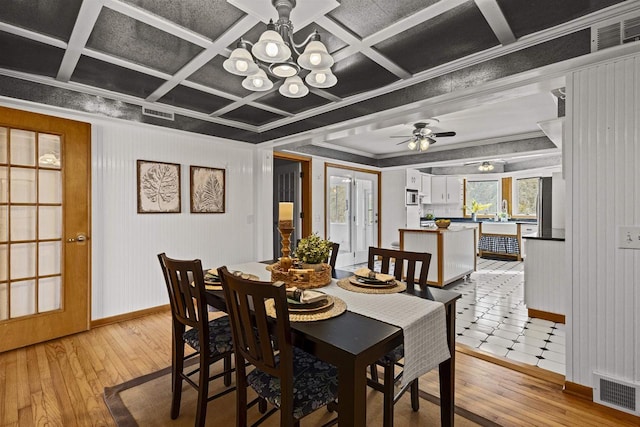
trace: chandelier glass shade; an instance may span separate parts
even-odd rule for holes
[[[479,170],[482,172],[488,172],[493,170],[494,168],[494,167],[490,162],[486,161],[484,161],[478,166],[478,170]]]
[[[304,84],[318,88],[326,88],[334,86],[337,82],[337,78],[331,71],[330,67],[334,64],[334,60],[320,39],[319,33],[315,30],[302,44],[296,44],[292,39],[293,26],[289,18],[291,11],[296,6],[296,0],[271,0],[278,12],[279,18],[275,24],[272,19],[267,27],[255,44],[245,40],[241,39],[229,57],[222,65],[225,70],[236,75],[245,76],[241,86],[253,91],[265,91],[273,88],[273,83],[269,76],[285,79],[278,91],[284,96],[294,98],[303,97],[309,93],[309,88]]]

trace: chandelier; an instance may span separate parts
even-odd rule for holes
[[[272,0],[273,5],[277,11],[279,18],[276,23],[271,20],[257,42],[254,44],[241,38],[229,58],[223,62],[224,69],[235,75],[246,76],[241,85],[246,89],[254,91],[267,91],[273,88],[273,83],[268,76],[285,79],[279,90],[282,95],[291,98],[299,98],[308,94],[309,89],[302,80],[302,76],[308,85],[318,88],[326,88],[334,86],[337,82],[337,78],[331,71],[330,67],[334,64],[334,60],[320,39],[320,35],[316,30],[300,44],[296,44],[293,39],[293,26],[289,18],[292,10],[296,4],[296,0]]]
[[[486,172],[491,171],[495,168],[494,167],[490,162],[486,161],[484,161],[478,166],[478,170],[482,171],[480,172]]]

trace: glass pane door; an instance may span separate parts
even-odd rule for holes
[[[0,128],[0,320],[7,320],[62,309],[61,267],[62,255],[62,200],[61,145],[60,136],[12,128]]]
[[[374,173],[369,173],[347,169],[328,167],[327,172],[326,206],[327,234],[327,239],[340,244],[340,250],[336,266],[341,266],[365,263],[367,259],[369,246],[377,246],[378,236],[378,218],[377,205],[378,175]]]

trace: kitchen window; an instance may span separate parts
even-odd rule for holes
[[[471,205],[473,200],[477,201],[480,204],[490,204],[489,208],[478,213],[478,215],[492,215],[500,208],[499,199],[499,191],[500,189],[499,180],[483,180],[481,181],[467,180],[465,188],[465,201],[466,207],[465,212],[465,216],[471,216]]]
[[[536,216],[536,204],[538,193],[538,187],[539,177],[531,177],[527,178],[517,179],[514,190],[513,214],[519,216]]]

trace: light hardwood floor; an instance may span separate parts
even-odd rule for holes
[[[170,315],[169,311],[96,328],[88,332],[0,354],[0,421],[2,426],[110,426],[115,425],[102,399],[103,389],[168,366],[171,346]],[[457,351],[456,370],[456,404],[505,426],[639,426],[640,419],[564,393],[558,384],[517,372]],[[423,390],[437,395],[437,372],[431,372],[421,384]]]

